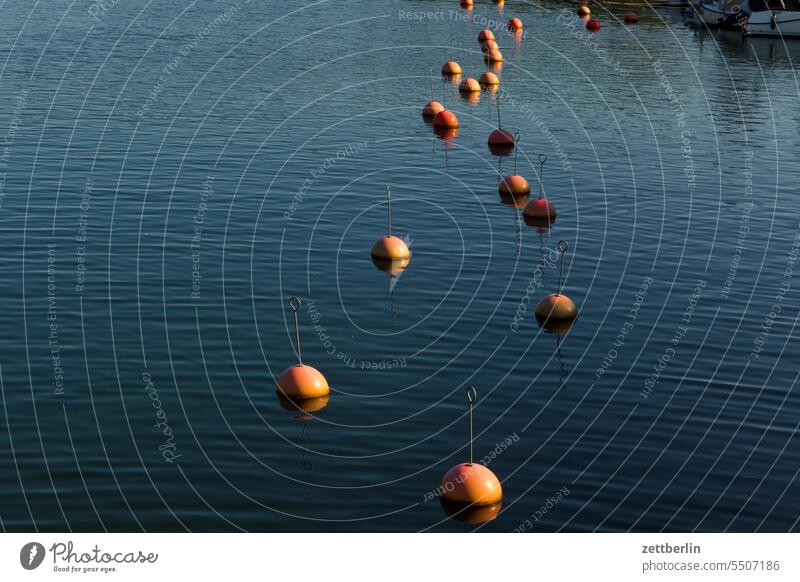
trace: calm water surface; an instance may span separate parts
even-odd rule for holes
[[[466,386],[478,387],[474,452],[503,480],[504,508],[482,531],[569,531],[797,531],[800,517],[798,361],[800,284],[794,275],[798,250],[798,86],[793,67],[800,44],[704,34],[684,26],[679,12],[646,12],[638,26],[626,27],[616,20],[627,8],[595,10],[605,27],[594,36],[574,36],[559,2],[478,4],[467,21],[455,1],[322,1],[278,2],[119,2],[104,11],[86,1],[10,2],[0,4],[2,228],[0,522],[5,530],[139,531],[320,530],[470,531],[474,526],[448,519],[433,493],[446,469],[467,459]],[[462,119],[459,135],[449,143],[435,138],[418,113],[430,96],[429,70],[454,57],[476,77],[483,69],[475,41],[483,19],[504,22],[514,14],[528,23],[524,40],[495,30],[505,55],[501,94],[470,103],[436,76],[434,92]],[[544,190],[560,214],[549,232],[529,226],[497,193],[498,175],[514,171],[515,157],[495,158],[486,147],[500,98],[503,125],[521,133],[516,170],[537,185],[538,156],[545,153]],[[334,391],[325,409],[303,415],[279,405],[273,379],[295,360],[288,296],[300,295],[304,360],[324,371]],[[563,337],[540,331],[532,306],[559,283],[553,249],[568,240],[563,286],[582,311],[576,325]],[[392,184],[394,233],[409,240],[414,259],[395,280],[373,266],[368,248],[385,230],[384,187]],[[440,10],[439,17],[409,15],[420,10]]]

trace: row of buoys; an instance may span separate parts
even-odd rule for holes
[[[441,499],[447,513],[457,519],[474,523],[481,523],[494,518],[502,506],[502,487],[498,478],[489,468],[473,461],[473,412],[477,399],[477,391],[471,386],[467,392],[469,407],[469,462],[457,464],[445,473],[440,482]],[[276,384],[282,406],[307,412],[315,412],[327,406],[330,390],[327,380],[319,370],[303,362],[300,337],[299,314],[302,303],[298,297],[291,297],[289,304],[294,316],[296,350],[298,362],[281,373]],[[564,256],[568,246],[564,240],[557,245],[560,252],[560,268],[557,292],[544,296],[536,306],[535,315],[540,325],[549,331],[559,332],[569,328],[578,315],[574,302],[562,292]],[[517,146],[520,136],[501,126],[499,99],[497,105],[497,126],[488,137],[489,149],[497,155],[504,156],[515,150],[514,173],[502,178],[498,187],[501,196],[526,197],[532,192],[528,180],[517,173]],[[396,267],[401,271],[410,261],[411,253],[405,242],[392,234],[391,188],[386,186],[387,217],[387,233],[373,244],[370,254],[379,267],[392,273]],[[422,118],[433,123],[434,129],[456,131],[459,123],[457,116],[434,98],[433,75],[431,70],[431,99],[422,109]],[[546,156],[540,155],[539,196],[524,207],[523,214],[527,219],[545,222],[548,227],[556,220],[556,210],[543,194],[543,172]],[[494,72],[486,71],[477,80],[469,76],[459,83],[459,93],[468,94],[499,87],[500,79]],[[502,63],[502,54],[491,30],[483,29],[477,37],[487,63]],[[461,66],[451,59],[440,69],[443,75],[453,77],[462,74]],[[508,31],[519,32],[523,27],[522,21],[515,17],[508,22]],[[461,6],[473,6],[472,0],[461,0]],[[502,0],[494,0],[494,4],[503,4]]]
[[[595,18],[591,18],[591,10],[587,5],[581,4],[576,11],[577,15],[584,19],[585,19],[585,25],[587,30],[594,32],[601,30],[601,23],[599,19]],[[629,11],[623,17],[623,21],[627,24],[634,24],[639,21],[639,17],[637,13],[633,11]]]

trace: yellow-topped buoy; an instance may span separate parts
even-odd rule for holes
[[[500,80],[498,76],[494,73],[490,71],[486,71],[479,77],[478,81],[481,87],[488,89],[497,88],[500,84]]]
[[[443,500],[451,503],[474,506],[489,506],[499,503],[502,499],[502,488],[495,474],[485,466],[473,462],[473,409],[477,396],[475,388],[471,387],[466,391],[469,404],[469,440],[470,462],[459,464],[450,469],[442,478],[439,491]]]
[[[410,252],[405,242],[401,239],[391,234],[392,230],[391,217],[391,190],[388,184],[386,188],[387,204],[387,212],[388,234],[375,242],[371,250],[371,256],[376,259],[393,260],[403,260],[410,258]]]
[[[448,61],[442,66],[441,73],[446,76],[459,75],[462,73],[462,68],[457,62],[453,61]]]
[[[469,77],[463,80],[462,80],[459,86],[459,92],[463,94],[464,93],[476,93],[481,91],[481,87],[478,81],[473,78]]]
[[[400,260],[410,258],[410,252],[405,242],[401,239],[395,236],[384,236],[375,242],[371,250],[371,256],[378,259],[393,260]]]
[[[587,16],[591,14],[591,11],[589,7],[585,5],[581,5],[577,8],[576,12],[578,16]]]
[[[557,292],[547,295],[540,300],[535,309],[535,316],[540,326],[549,331],[558,331],[564,328],[568,329],[571,325],[578,315],[578,310],[574,302],[567,296],[562,293],[562,289],[564,258],[565,253],[568,248],[567,242],[562,240],[558,244],[558,248],[560,252],[560,267],[558,288]]]
[[[302,304],[300,299],[293,296],[290,300],[290,305],[294,313],[296,336],[298,364],[287,369],[279,376],[277,383],[277,390],[279,394],[291,399],[307,399],[323,397],[329,394],[330,390],[326,379],[315,367],[303,365],[301,350],[298,313]]]

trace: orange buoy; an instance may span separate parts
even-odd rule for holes
[[[494,40],[488,40],[481,43],[481,51],[485,54],[493,50],[498,50],[499,52],[499,47],[498,43]]]
[[[277,392],[288,398],[301,400],[326,396],[330,391],[327,381],[321,372],[311,366],[304,365],[302,359],[300,341],[298,312],[302,304],[300,298],[292,297],[289,302],[294,314],[297,346],[298,364],[289,368],[282,372],[277,381]]]
[[[475,388],[471,387],[466,391],[469,404],[469,440],[470,462],[457,465],[449,470],[442,478],[439,489],[442,499],[451,503],[478,506],[489,506],[498,503],[502,500],[502,489],[499,481],[492,471],[483,465],[473,463],[473,409],[477,396]]]
[[[490,29],[482,29],[478,35],[478,42],[481,43],[488,40],[494,40],[495,36]]]
[[[301,364],[297,364],[284,371],[278,378],[278,392],[288,398],[295,399],[309,399],[322,397],[328,395],[330,390],[327,382],[325,378],[318,370],[311,366]]]
[[[565,295],[559,294],[550,294],[546,296],[537,304],[535,313],[537,320],[542,326],[564,322],[570,322],[577,318],[578,313],[577,308],[573,301]]]
[[[460,0],[460,6],[464,8],[472,8],[474,4],[474,0]]]
[[[639,21],[639,17],[637,13],[635,12],[629,12],[624,15],[624,22],[628,24],[631,24],[636,23]]]
[[[546,329],[569,329],[569,325],[578,317],[578,311],[576,305],[571,299],[562,293],[562,288],[564,261],[564,256],[568,246],[567,242],[563,240],[558,242],[558,248],[560,252],[560,266],[558,288],[558,292],[547,295],[540,300],[535,309],[535,315],[540,326]]]
[[[438,113],[444,110],[444,106],[437,101],[430,101],[422,108],[422,114],[423,118],[427,120],[431,120]]]
[[[443,499],[458,504],[480,506],[489,506],[499,503],[502,499],[502,488],[499,481],[493,472],[483,465],[472,463],[462,463],[450,469],[441,480],[440,487]]]
[[[410,258],[410,252],[407,246],[403,240],[395,236],[387,235],[377,240],[372,247],[371,252],[371,256],[378,259],[399,260]]]
[[[523,22],[517,17],[513,17],[508,23],[508,31],[515,32],[523,29]]]
[[[591,14],[591,11],[589,7],[585,5],[580,5],[577,9],[576,11],[577,15],[582,16],[587,16]]]
[[[480,92],[481,88],[479,82],[473,78],[469,77],[463,80],[462,80],[459,86],[459,93],[471,93]]]
[[[594,18],[590,18],[586,23],[586,29],[590,31],[599,31],[601,28],[601,24],[599,20]]]
[[[500,84],[500,80],[498,76],[494,73],[490,71],[486,71],[479,77],[478,81],[481,87],[486,88],[498,87]]]
[[[442,66],[441,73],[446,76],[460,75],[462,72],[461,66],[457,62],[453,61],[448,61]]]
[[[487,63],[498,63],[503,62],[503,55],[499,49],[489,49],[484,56],[484,58]]]
[[[525,196],[529,195],[531,190],[528,181],[522,176],[514,174],[515,175],[509,175],[502,179],[499,185],[498,189],[500,196]]]
[[[401,239],[392,235],[391,210],[391,191],[390,186],[386,185],[388,234],[375,242],[371,250],[371,256],[378,259],[401,260],[410,258],[410,252],[405,242]]]
[[[458,128],[459,123],[456,115],[448,110],[444,109],[435,115],[433,119],[433,124],[435,128],[440,128],[453,129]]]

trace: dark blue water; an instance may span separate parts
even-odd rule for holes
[[[593,37],[573,34],[568,18],[574,4],[506,2],[504,10],[480,1],[467,21],[454,1],[151,2],[9,1],[0,3],[1,232],[0,521],[4,530],[141,531],[471,530],[473,526],[448,519],[433,492],[447,468],[468,458],[465,388],[476,386],[475,455],[503,480],[504,508],[482,531],[797,531],[800,512],[799,388],[798,173],[798,86],[793,66],[800,44],[697,32],[683,26],[679,12],[648,13],[632,28],[618,22],[628,7],[593,6],[605,27]],[[467,69],[482,19],[503,22],[515,14],[528,24],[523,40],[495,29],[505,57],[501,93],[470,103],[436,76],[435,93],[462,119],[458,137],[448,143],[435,138],[418,113],[430,96],[429,72],[454,56]],[[514,171],[514,157],[493,157],[485,146],[500,98],[503,125],[520,133],[517,168],[536,188],[539,154],[547,155],[543,187],[560,214],[550,231],[529,227],[497,194],[498,174]],[[280,406],[274,378],[294,361],[292,320],[285,301],[300,295],[304,359],[324,372],[334,391],[326,407],[307,416]],[[565,239],[564,290],[581,308],[577,324],[563,337],[541,331],[532,306],[559,284],[553,249]],[[385,230],[384,187],[392,185],[394,233],[410,240],[413,261],[394,281],[372,264],[369,247]],[[484,70],[479,54],[472,54],[472,75]]]

